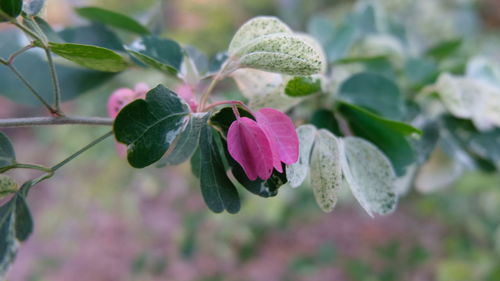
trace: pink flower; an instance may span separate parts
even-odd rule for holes
[[[264,108],[254,113],[256,121],[246,117],[238,117],[230,126],[227,136],[229,153],[242,167],[245,173],[250,180],[256,180],[258,176],[262,180],[268,179],[271,175],[274,167],[279,173],[283,172],[282,166],[282,162],[286,164],[293,164],[298,160],[299,148],[299,143],[297,134],[293,123],[289,117],[280,111],[270,108]]]
[[[194,91],[193,87],[187,84],[181,84],[175,88],[175,91],[179,97],[180,97],[189,105],[192,112],[196,112],[197,110],[198,104],[196,100],[194,95]]]
[[[114,91],[111,95],[108,100],[107,105],[108,116],[114,119],[122,108],[131,102],[137,99],[144,99],[146,94],[149,90],[149,86],[144,83],[139,83],[135,85],[134,90],[127,88],[120,88]],[[127,148],[126,145],[120,143],[116,143],[116,148],[118,153],[121,157],[125,157]]]
[[[143,83],[139,83],[135,85],[134,90],[127,88],[120,88],[114,91],[111,95],[108,100],[107,106],[108,116],[115,119],[119,112],[124,106],[133,101],[140,98],[144,99],[146,94],[149,90],[148,84]]]

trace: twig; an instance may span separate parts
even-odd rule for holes
[[[17,56],[34,47],[32,44],[30,44],[17,51],[12,54],[11,55],[8,59],[7,62],[7,64],[12,64],[14,60]]]
[[[239,101],[236,101],[231,100],[227,101],[222,101],[213,103],[202,109],[202,112],[205,112],[217,106],[224,105],[238,105],[240,106],[247,111],[251,113],[252,111],[251,109],[246,106],[243,102]]]
[[[38,117],[18,118],[0,119],[0,128],[15,127],[29,127],[49,125],[64,125],[69,124],[92,125],[102,125],[111,126],[113,123],[113,119],[109,118],[95,117],[89,117],[67,116],[61,116],[59,117]]]
[[[54,172],[66,164],[95,145],[104,140],[108,137],[112,135],[114,133],[111,131],[96,139],[87,145],[70,156],[59,163],[55,165],[51,168],[52,172]]]
[[[48,63],[52,81],[53,89],[53,100],[55,109],[58,116],[61,116],[62,114],[60,110],[60,96],[61,96],[60,92],[60,88],[58,78],[56,71],[55,66],[53,62],[51,53],[49,49],[48,48],[44,48],[46,55]]]
[[[50,112],[51,114],[55,114],[56,110],[47,102],[45,100],[34,88],[26,79],[17,69],[14,65],[9,62],[2,59],[0,59],[0,63],[3,64],[9,68],[18,78],[30,91]]]

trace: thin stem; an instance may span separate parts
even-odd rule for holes
[[[335,114],[334,112],[334,116],[337,121],[338,122],[340,131],[345,135],[343,136],[352,136],[354,135],[347,121],[341,114],[336,112]]]
[[[221,68],[204,92],[201,97],[198,109],[199,112],[200,110],[200,109],[204,108],[206,103],[207,102],[210,95],[213,90],[218,82],[223,78],[223,76],[224,72],[230,63],[228,60]]]
[[[47,58],[53,86],[53,99],[54,105],[56,112],[57,115],[60,116],[62,115],[60,108],[60,88],[58,78],[56,71],[55,66],[53,62],[51,53],[49,49],[48,48],[44,48]]]
[[[69,124],[90,125],[102,125],[111,126],[113,123],[113,119],[109,118],[95,117],[89,117],[67,116],[61,116],[59,117],[36,117],[20,118],[0,119],[0,128],[15,127],[29,127],[49,125],[65,125]]]
[[[15,67],[15,66],[7,61],[0,59],[0,63],[1,63],[7,66],[18,78],[30,91],[50,112],[52,114],[56,113],[56,110],[52,108],[52,106],[47,102],[45,100],[31,85],[21,73]]]
[[[205,112],[217,106],[224,105],[238,105],[240,106],[247,111],[251,113],[252,111],[251,109],[246,106],[243,102],[239,101],[236,101],[231,100],[227,101],[221,101],[213,103],[204,108],[202,111]]]
[[[75,158],[89,149],[95,145],[106,139],[108,137],[112,135],[114,133],[111,131],[96,139],[87,145],[70,156],[59,163],[55,165],[51,168],[52,172],[54,172]]]
[[[237,120],[238,119],[240,118],[239,110],[238,112],[237,106],[236,104],[232,104],[232,109],[234,114]]]
[[[27,34],[35,39],[39,41],[43,44],[45,44],[43,40],[35,33],[23,25],[18,22],[14,20],[12,23],[13,24]],[[44,48],[46,47],[45,45]]]
[[[31,164],[18,163],[14,163],[14,164],[7,166],[1,168],[0,171],[2,173],[12,169],[20,169],[18,168],[25,169],[29,169],[42,171],[47,173],[51,173],[52,172],[51,168],[39,165]]]
[[[11,55],[8,59],[7,62],[8,64],[12,64],[14,60],[17,56],[34,47],[32,44],[30,44],[17,51],[12,54]]]

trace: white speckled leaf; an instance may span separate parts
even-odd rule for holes
[[[311,186],[313,190],[316,201],[320,208],[325,212],[331,212],[336,204],[339,190],[342,183],[342,174],[340,160],[339,140],[330,132],[324,129],[319,129],[315,137],[314,146],[312,150],[310,164],[311,182]]]
[[[299,160],[295,163],[286,167],[286,173],[289,185],[294,188],[300,186],[306,178],[309,170],[310,158],[311,150],[313,146],[315,136],[317,129],[312,125],[302,125],[296,129],[299,139]]]
[[[320,55],[317,50],[298,36],[286,33],[277,33],[263,36],[251,42],[247,45],[241,48],[234,55],[239,57],[238,63],[240,67],[245,67],[286,74],[291,75],[311,75],[321,71],[322,64]]]
[[[479,79],[455,76],[445,73],[441,74],[434,88],[439,94],[443,103],[452,115],[461,118],[471,119],[478,130],[489,130],[496,126],[500,128],[500,88]]]
[[[284,78],[282,74],[268,72],[255,69],[238,69],[232,73],[232,77],[235,81],[239,89],[245,98],[250,99],[255,96],[264,96],[270,94],[274,94],[282,91],[283,86],[284,82]]]
[[[436,84],[436,89],[440,96],[446,108],[455,116],[461,118],[471,118],[473,110],[472,107],[474,106],[477,96],[472,93],[470,88],[470,84],[466,83],[465,79],[458,77],[453,76],[447,73],[444,73],[440,75]]]
[[[247,45],[252,41],[262,36],[277,33],[292,33],[289,27],[277,18],[275,17],[263,16],[259,16],[251,19],[241,26],[236,33],[233,38],[229,46],[228,52],[230,56],[234,54],[241,48]]]
[[[341,161],[343,174],[354,196],[370,216],[377,214],[384,215],[390,213],[395,209],[397,201],[397,196],[395,192],[394,182],[396,178],[394,170],[390,162],[387,158],[379,149],[369,142],[357,137],[346,137],[341,142]]]
[[[306,33],[295,33],[295,35],[302,39],[312,47],[313,47],[318,54],[321,62],[321,73],[325,73],[327,69],[327,60],[326,55],[320,42],[310,35]]]

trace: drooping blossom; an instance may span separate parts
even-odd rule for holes
[[[256,120],[255,121],[247,117],[236,116],[237,118],[231,125],[227,133],[228,149],[230,154],[242,167],[245,173],[250,180],[255,180],[258,178],[265,180],[269,178],[275,168],[279,173],[283,172],[282,166],[282,162],[286,164],[293,164],[298,160],[299,142],[293,123],[288,116],[277,110],[270,108],[263,108],[253,114]]]

